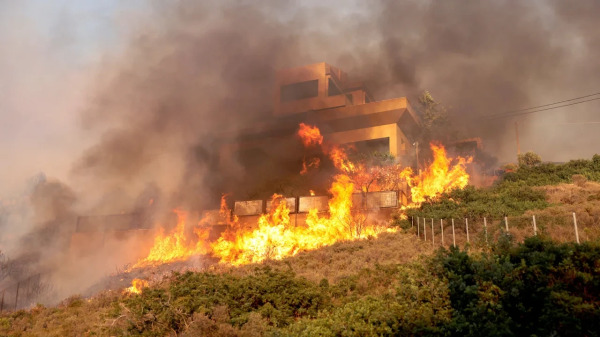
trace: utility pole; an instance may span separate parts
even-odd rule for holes
[[[419,144],[418,141],[416,141],[412,144],[415,146],[416,160],[416,171],[419,175],[420,174],[419,157],[419,152],[418,148]]]
[[[518,123],[519,122],[515,121],[515,125],[516,139],[517,151],[517,155],[520,155],[521,153],[520,149],[519,134],[518,127]]]

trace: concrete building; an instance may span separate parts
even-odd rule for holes
[[[412,139],[420,127],[420,120],[405,97],[376,101],[361,82],[351,81],[343,71],[324,62],[300,67],[280,70],[276,77],[274,115],[280,118],[293,115],[304,114],[321,128],[326,140],[337,144],[358,143],[371,144],[378,148],[384,148],[394,156],[403,156],[412,150]]]
[[[220,161],[236,158],[245,167],[251,166],[250,162],[260,158],[265,162],[277,163],[278,157],[270,157],[270,153],[278,153],[275,148],[286,137],[294,136],[301,122],[318,126],[326,141],[338,144],[354,144],[358,149],[375,150],[401,157],[414,154],[413,142],[421,127],[421,121],[405,97],[377,101],[361,82],[351,81],[343,71],[326,63],[315,64],[281,70],[276,74],[272,117],[248,126],[241,134],[236,134],[234,139],[227,140],[226,132],[220,142]],[[252,159],[246,163],[245,158]]]

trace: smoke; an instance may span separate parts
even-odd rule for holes
[[[122,26],[102,45],[88,67],[61,60],[79,35],[70,28],[83,19],[67,11],[58,13],[62,18],[54,36],[44,36],[24,22],[21,7],[0,1],[0,44],[11,47],[0,52],[0,156],[14,164],[2,165],[1,184],[15,190],[13,183],[41,170],[64,181],[30,200],[37,205],[27,220],[31,233],[23,237],[23,250],[39,250],[39,235],[49,227],[70,228],[77,214],[104,214],[129,212],[153,201],[159,216],[176,206],[202,210],[217,204],[220,193],[231,192],[241,196],[260,180],[278,171],[300,170],[301,158],[294,142],[274,142],[264,151],[277,160],[267,162],[254,172],[243,166],[238,157],[223,156],[223,147],[260,121],[271,118],[274,76],[276,69],[325,61],[346,71],[354,79],[365,81],[377,100],[406,95],[415,106],[417,95],[425,89],[449,109],[450,117],[465,137],[482,137],[485,148],[503,161],[514,160],[514,119],[486,120],[484,116],[599,92],[600,25],[597,20],[600,4],[595,0],[538,2],[502,1],[474,2],[398,1],[303,3],[270,0],[206,2],[181,0],[134,6],[119,21]],[[592,120],[599,104],[592,102],[578,106],[542,112],[519,119],[522,149],[539,152],[545,160],[557,161],[592,155],[599,140],[593,125],[565,126],[564,122]],[[58,197],[49,191],[60,192],[61,213],[48,206]],[[17,226],[4,220],[3,228]]]
[[[108,128],[101,141],[86,152],[76,165],[75,173],[92,176],[105,190],[133,186],[138,189],[153,181],[178,202],[203,203],[197,197],[202,191],[229,192],[253,177],[233,161],[224,166],[219,154],[222,145],[256,120],[270,117],[274,72],[279,68],[323,61],[328,61],[368,84],[378,99],[408,96],[416,106],[416,95],[427,89],[449,109],[451,118],[465,137],[482,136],[487,149],[505,161],[511,159],[515,150],[512,119],[487,121],[484,116],[585,94],[598,88],[598,79],[588,71],[597,55],[593,13],[598,13],[598,5],[594,1],[583,2],[575,8],[559,1],[552,3],[501,1],[462,4],[415,1],[380,1],[367,7],[358,3],[342,6],[323,7],[316,5],[297,6],[275,1],[239,1],[200,5],[191,1],[180,1],[175,4],[154,6],[148,24],[132,28],[125,52],[104,67],[100,90],[84,116],[87,126]],[[565,111],[534,114],[521,123],[523,149],[539,151],[548,160],[562,160],[567,152],[573,157],[572,147],[562,153],[536,140],[563,128],[550,124],[564,121]],[[591,154],[585,145],[596,137],[578,138],[581,156]],[[544,135],[535,130],[537,125],[544,125]]]

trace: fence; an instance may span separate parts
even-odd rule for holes
[[[41,281],[41,275],[39,273],[28,277],[4,288],[5,289],[0,290],[0,312],[20,309],[25,308],[32,304],[32,302],[36,300],[43,290],[43,285]]]
[[[412,227],[416,227],[415,234],[425,241],[429,241],[434,245],[447,246],[451,245],[458,246],[468,243],[472,246],[486,246],[498,239],[500,235],[508,234],[517,241],[522,241],[529,236],[542,235],[560,242],[574,241],[578,243],[600,237],[600,226],[595,225],[600,219],[590,218],[586,213],[582,217],[584,221],[580,221],[576,212],[568,215],[552,215],[507,217],[497,218],[480,218],[440,219],[420,217],[413,217],[411,221]]]

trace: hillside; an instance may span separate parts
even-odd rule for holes
[[[88,298],[73,296],[56,307],[39,307],[0,315],[0,336],[370,336],[413,335],[420,336],[545,335],[596,336],[600,330],[600,237],[597,226],[600,206],[600,185],[594,169],[586,174],[587,165],[596,165],[600,158],[591,161],[578,162],[580,170],[572,171],[573,165],[526,167],[506,176],[492,188],[455,190],[408,212],[410,217],[445,219],[467,217],[472,220],[472,239],[467,245],[463,230],[457,226],[457,248],[452,248],[450,239],[441,247],[439,239],[434,243],[419,236],[409,220],[392,220],[400,229],[394,233],[383,233],[379,237],[350,242],[341,242],[281,260],[231,267],[207,257],[196,257],[194,262],[182,263],[121,273],[112,277],[103,285],[112,288]],[[151,283],[139,294],[124,293],[122,289],[134,278],[148,279]],[[571,215],[574,211],[579,218],[581,244],[574,243]],[[489,243],[485,243],[479,219],[488,218]],[[539,224],[539,234],[533,238],[529,220],[535,214]],[[505,215],[509,218],[511,229],[507,234],[500,219]]]
[[[433,255],[418,257],[418,253],[432,253],[431,245],[415,240],[412,234],[394,233],[385,235],[378,239],[338,244],[281,261],[235,268],[211,267],[204,271],[175,274],[152,284],[139,295],[123,294],[118,291],[106,291],[88,299],[73,296],[54,308],[36,307],[30,310],[4,314],[0,320],[0,334],[8,336],[161,336],[165,335],[204,336],[391,335],[395,334],[428,335],[475,335],[485,331],[487,335],[495,331],[504,334],[539,333],[543,335],[572,332],[576,335],[594,335],[599,330],[600,276],[597,266],[600,259],[599,243],[558,244],[538,238],[528,239],[524,244],[514,245],[507,241],[501,242],[486,253],[470,255],[460,250],[441,250]]]

